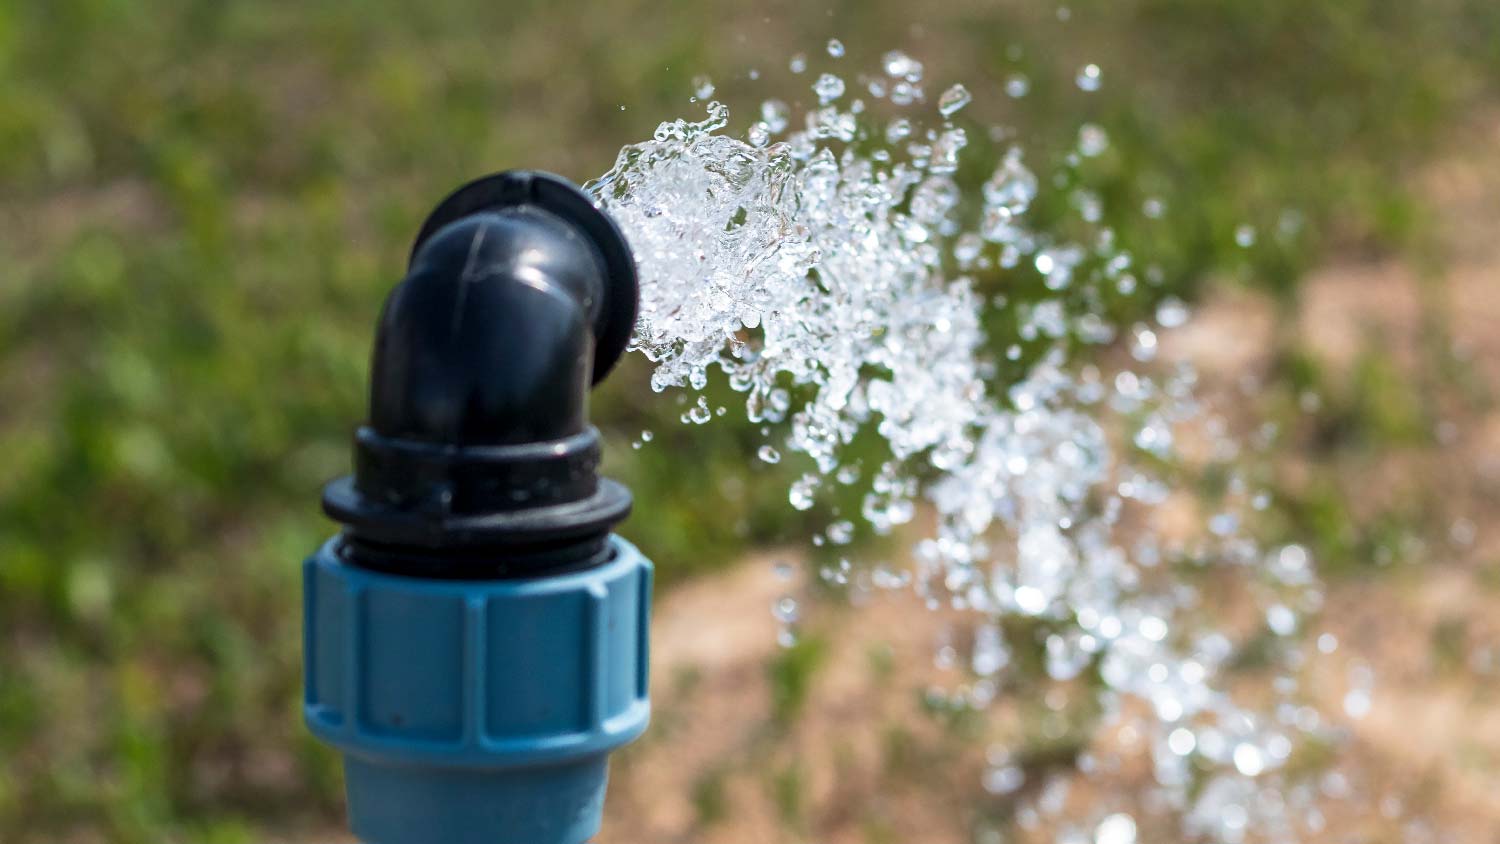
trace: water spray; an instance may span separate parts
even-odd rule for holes
[[[420,229],[407,274],[385,303],[375,342],[368,422],[355,435],[355,472],[328,485],[322,505],[345,528],[305,562],[305,717],[312,731],[343,753],[351,827],[367,844],[582,844],[599,830],[610,753],[643,733],[649,717],[647,652],[652,566],[636,549],[610,531],[630,511],[630,492],[598,474],[601,437],[587,421],[587,394],[626,350],[637,312],[637,278],[630,252],[616,225],[582,192],[557,176],[509,171],[475,181],[444,199]]]

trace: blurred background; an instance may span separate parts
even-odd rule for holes
[[[371,326],[425,212],[457,183],[517,165],[552,170],[581,182],[607,170],[620,146],[648,137],[658,121],[702,114],[690,80],[706,73],[743,128],[764,97],[806,101],[829,37],[848,45],[837,69],[851,77],[897,47],[927,63],[930,94],[963,80],[977,97],[967,116],[1006,125],[1039,162],[1071,147],[1084,120],[1105,128],[1112,146],[1094,173],[1111,223],[1164,269],[1161,293],[1189,300],[1200,318],[1169,352],[1196,364],[1249,431],[1269,421],[1282,432],[1264,470],[1275,495],[1261,538],[1307,545],[1329,582],[1325,627],[1375,668],[1383,693],[1356,735],[1360,762],[1413,812],[1430,814],[1465,840],[1494,840],[1500,772],[1496,622],[1500,601],[1500,419],[1494,408],[1500,353],[1500,4],[1487,0],[958,0],[743,3],[723,0],[248,2],[217,0],[0,1],[0,767],[0,842],[235,842],[343,840],[338,760],[303,730],[300,712],[300,560],[334,529],[318,512],[320,484],[348,470],[351,428],[362,418]],[[758,433],[735,412],[706,426],[681,426],[679,396],[652,392],[637,358],[594,397],[593,416],[609,436],[607,470],[636,491],[637,515],[622,529],[659,564],[654,732],[617,762],[605,838],[622,841],[998,841],[1015,827],[1006,797],[984,789],[984,728],[921,704],[937,623],[910,612],[843,611],[832,596],[790,649],[776,646],[774,561],[806,558],[801,542],[827,515],[790,509],[785,485],[806,467],[755,462]],[[1073,81],[1086,62],[1103,68],[1101,90],[1085,96]],[[1060,759],[1041,742],[1025,762],[1040,772]],[[787,70],[794,54],[810,56],[812,75]],[[1003,92],[1017,74],[1028,81],[1024,97]]]

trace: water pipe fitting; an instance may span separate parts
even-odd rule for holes
[[[587,421],[587,394],[623,353],[635,320],[638,290],[633,260],[620,230],[582,191],[554,175],[513,171],[476,180],[446,198],[421,227],[405,278],[390,294],[379,321],[374,349],[368,422],[355,435],[355,472],[327,486],[322,505],[344,528],[304,563],[305,717],[312,731],[344,754],[350,825],[366,844],[581,844],[598,832],[610,752],[640,735],[648,721],[647,655],[652,564],[611,529],[631,508],[628,490],[598,474],[599,434]]]

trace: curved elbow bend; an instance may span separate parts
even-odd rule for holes
[[[547,212],[524,210],[473,214],[439,230],[418,250],[407,276],[387,300],[379,325],[372,366],[370,426],[382,436],[445,444],[517,444],[555,439],[581,432],[586,425],[585,402],[591,379],[594,321],[603,292],[603,266],[592,246],[566,238],[568,224]]]
[[[623,352],[636,316],[636,277],[627,246],[612,222],[581,191],[557,177],[536,173],[504,173],[471,183],[442,202],[418,236],[407,275],[387,299],[379,323],[372,364],[369,422],[356,433],[356,475],[333,482],[325,493],[325,510],[345,524],[351,562],[431,576],[502,576],[588,562],[601,553],[610,526],[629,510],[629,493],[597,475],[599,436],[587,421],[587,393]]]

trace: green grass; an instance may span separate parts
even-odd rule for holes
[[[731,808],[727,793],[727,784],[728,770],[720,768],[714,768],[701,775],[692,785],[692,799],[697,825],[701,827],[708,827],[724,821],[729,817]]]
[[[332,528],[316,513],[319,484],[348,469],[348,432],[361,416],[370,327],[422,214],[447,188],[482,172],[524,164],[583,179],[603,171],[620,144],[646,136],[656,121],[688,111],[689,77],[706,70],[739,106],[809,84],[786,74],[785,57],[837,35],[850,44],[849,66],[901,44],[923,56],[939,80],[964,78],[982,99],[971,111],[1016,125],[1039,160],[1056,159],[1084,118],[1106,127],[1113,147],[1087,171],[1123,241],[1162,265],[1162,290],[1188,295],[1214,275],[1267,286],[1292,299],[1301,273],[1330,248],[1403,249],[1422,239],[1423,216],[1398,176],[1497,79],[1496,5],[1485,0],[1100,0],[1077,3],[1066,26],[1045,6],[1017,3],[983,14],[960,2],[791,4],[768,15],[740,4],[630,0],[569,9],[545,2],[374,1],[356,6],[288,2],[56,0],[0,5],[0,254],[8,282],[0,288],[0,634],[0,841],[237,841],[337,817],[338,767],[300,728],[298,563]],[[729,418],[686,431],[671,397],[650,393],[637,360],[595,398],[595,415],[611,438],[608,469],[635,488],[638,514],[625,530],[657,559],[664,583],[721,565],[749,545],[797,535],[816,518],[785,506],[785,482],[799,467],[753,462],[754,430]],[[1087,59],[1106,67],[1105,90],[1088,98],[1071,88],[1072,72]],[[1409,432],[1410,409],[1375,399],[1374,429]],[[1030,97],[1008,103],[993,81],[1018,70],[1034,80]],[[1271,236],[1288,208],[1306,219],[1298,236]],[[1246,222],[1263,232],[1255,249],[1235,247],[1231,233]],[[1135,212],[1147,195],[1163,199],[1168,215],[1150,222]],[[1010,341],[1007,312],[992,325],[997,344]],[[627,445],[644,428],[658,436],[639,452]],[[1061,208],[1042,205],[1039,220],[1061,226]],[[1023,302],[1035,279],[1004,281]],[[788,706],[803,670],[785,669]],[[1376,386],[1389,378],[1376,367],[1360,376]]]
[[[776,807],[778,816],[783,825],[792,829],[799,829],[805,824],[807,777],[799,764],[795,760],[783,768],[772,772],[769,785],[772,801]]]
[[[794,722],[804,706],[818,672],[825,662],[828,648],[825,640],[813,635],[802,635],[794,643],[778,652],[767,667],[770,683],[773,723],[785,727]]]

